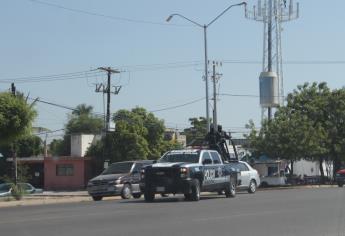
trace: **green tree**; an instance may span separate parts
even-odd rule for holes
[[[26,100],[21,96],[15,96],[8,92],[0,93],[0,143],[5,144],[10,144],[12,143],[22,136],[30,132],[31,125],[36,115],[36,113],[33,108],[33,104],[28,104]]]
[[[19,138],[18,139],[15,146],[17,154],[20,157],[25,157],[36,156],[43,153],[43,142],[40,137],[33,135],[26,135]],[[6,144],[8,145],[0,145],[0,153],[2,153],[5,157],[9,157],[12,156],[12,145]]]
[[[88,106],[85,104],[81,104],[76,107],[76,108],[72,113],[65,127],[66,134],[80,133],[87,134],[94,134],[101,133],[103,126],[103,119],[97,116],[92,113],[93,109],[93,107],[92,106]]]
[[[290,160],[292,162],[301,158],[314,160],[319,162],[322,181],[324,178],[323,162],[329,157],[335,160],[340,160],[340,156],[344,156],[343,144],[345,144],[345,130],[342,124],[345,119],[345,89],[331,91],[328,87],[326,83],[315,83],[311,84],[305,83],[288,95],[287,100],[287,105],[279,108],[274,117],[271,121],[263,121],[261,130],[257,131],[253,129],[253,124],[248,125],[252,132],[247,136],[252,148],[258,153],[265,153],[274,158],[278,157]]]
[[[113,116],[113,120],[116,124],[114,132],[109,132],[108,135],[99,142],[89,148],[87,155],[95,158],[98,163],[94,165],[102,168],[103,163],[107,158],[112,162],[141,159],[157,159],[165,152],[169,150],[182,147],[180,145],[174,142],[166,141],[163,139],[165,130],[164,121],[157,118],[151,113],[147,112],[144,108],[137,107],[131,110],[118,110]],[[111,148],[106,150],[107,145]]]
[[[207,129],[206,127],[207,123],[207,119],[203,117],[198,117],[200,118],[193,117],[195,118],[190,118],[189,121],[192,127],[184,129],[184,133],[186,136],[187,141],[187,145],[201,145],[204,143],[205,137],[207,133]]]
[[[69,116],[68,122],[65,126],[65,134],[62,139],[54,139],[50,144],[50,153],[57,156],[66,156],[70,155],[71,135],[74,134],[100,134],[103,128],[103,119],[93,113],[93,107],[85,104],[79,104],[76,108]]]

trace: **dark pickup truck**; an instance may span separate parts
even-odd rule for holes
[[[184,194],[186,200],[198,201],[200,198],[200,192],[216,192],[220,193],[224,191],[226,197],[235,197],[236,193],[237,178],[238,172],[233,169],[229,163],[223,163],[222,159],[218,152],[214,150],[194,150],[176,150],[165,153],[155,164],[147,166],[141,170],[141,177],[140,188],[143,193],[146,201],[150,202],[154,200],[156,194]]]
[[[337,183],[339,187],[343,187],[343,186],[345,183],[345,169],[344,169],[337,171],[335,180],[336,180]]]

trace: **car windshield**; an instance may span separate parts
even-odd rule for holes
[[[102,175],[117,174],[129,173],[133,164],[133,162],[124,162],[120,163],[116,163],[112,164],[103,172],[102,171]]]
[[[8,184],[0,184],[0,192],[8,192],[10,189],[10,185]]]
[[[162,158],[158,160],[158,163],[171,162],[181,162],[194,163],[198,163],[199,161],[199,153],[195,152],[191,153],[169,153],[165,154]]]

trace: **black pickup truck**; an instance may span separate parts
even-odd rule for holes
[[[196,150],[176,150],[165,153],[155,164],[147,166],[141,170],[141,181],[139,186],[144,195],[146,201],[150,202],[154,200],[156,194],[184,194],[186,200],[197,201],[200,199],[200,192],[225,192],[225,197],[235,197],[236,193],[237,178],[238,172],[233,169],[229,163],[223,163],[222,159],[218,152],[214,150]]]

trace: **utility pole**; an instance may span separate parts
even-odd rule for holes
[[[14,169],[14,184],[17,185],[18,174],[17,161],[16,145],[14,141],[12,144],[12,153]],[[16,96],[16,88],[13,82],[11,85],[11,92],[14,97]]]
[[[111,74],[116,73],[120,73],[120,71],[115,69],[113,69],[110,67],[100,67],[97,69],[108,72],[107,73],[107,84],[105,87],[102,83],[100,84],[96,84],[96,92],[100,92],[108,94],[107,95],[107,102],[106,117],[105,132],[108,132],[110,129],[110,107],[111,93],[115,94],[116,95],[120,92],[121,88],[121,86],[112,86],[114,87],[114,91],[112,91],[111,80]]]
[[[213,73],[212,77],[213,85],[213,124],[214,130],[217,130],[217,91],[216,84],[217,82],[220,78],[221,74],[217,73],[216,72],[216,66],[222,66],[222,62],[213,61],[212,63],[213,65]]]

